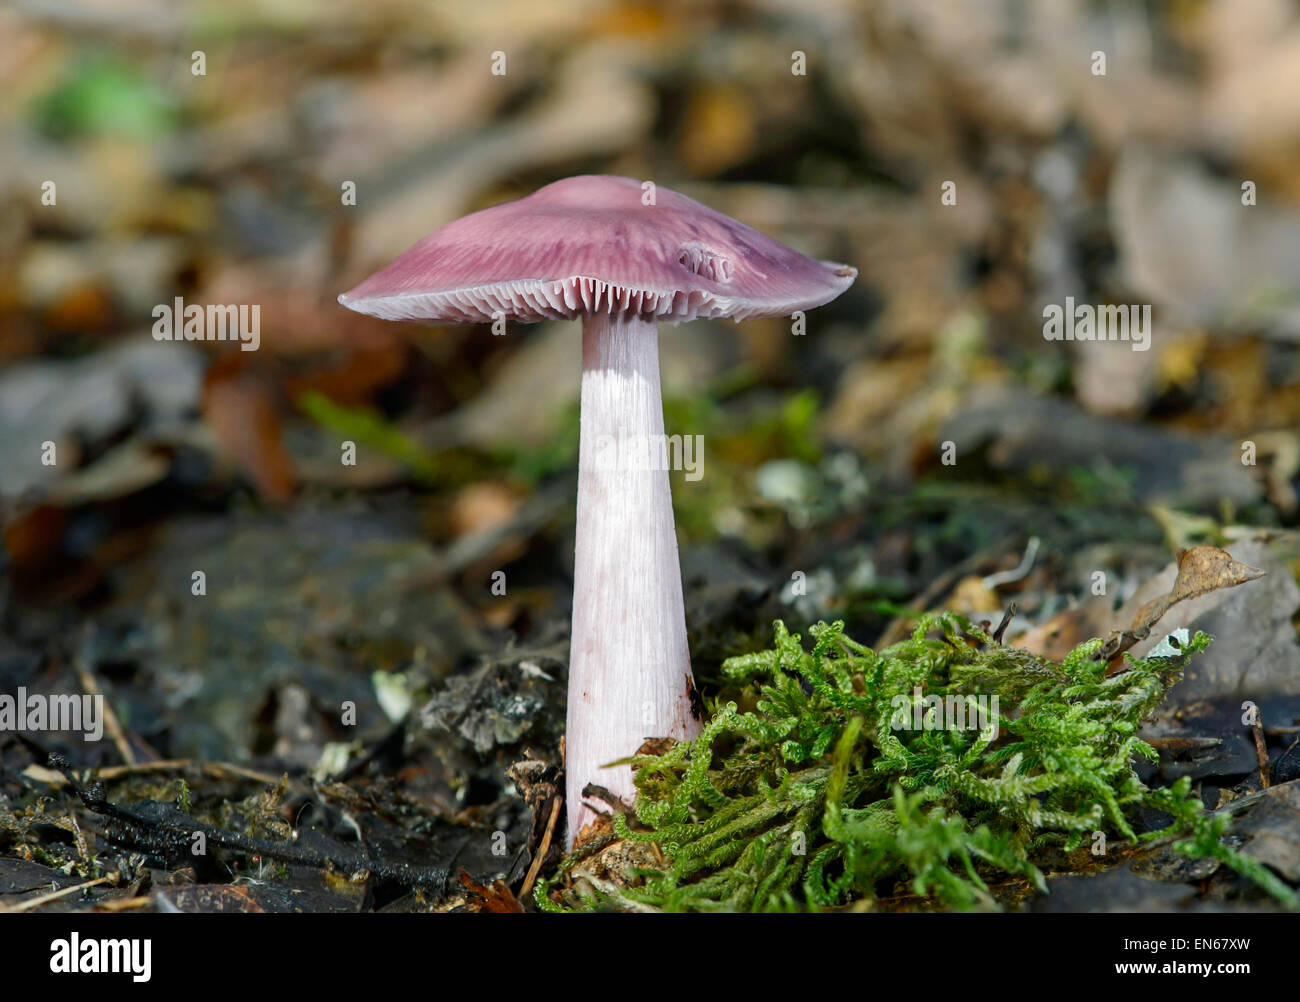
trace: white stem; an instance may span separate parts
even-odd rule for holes
[[[590,782],[605,788],[630,805],[636,795],[630,767],[600,768],[610,762],[633,754],[647,737],[693,738],[701,728],[692,714],[689,692],[693,688],[668,472],[656,447],[651,464],[635,462],[664,440],[656,323],[633,317],[595,315],[584,319],[574,593],[566,734],[567,839],[569,847],[583,826],[596,818],[580,791]]]

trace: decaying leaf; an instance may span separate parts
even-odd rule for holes
[[[467,871],[461,868],[458,877],[459,883],[473,896],[482,903],[478,910],[491,913],[522,913],[525,909],[504,882],[498,878],[489,885],[477,883]]]
[[[1235,560],[1226,551],[1214,546],[1202,545],[1181,551],[1178,555],[1178,572],[1174,586],[1169,593],[1143,606],[1135,617],[1133,628],[1153,626],[1173,604],[1214,591],[1239,585],[1262,577],[1266,572]]]
[[[1236,586],[1263,577],[1266,572],[1237,561],[1225,551],[1215,546],[1202,545],[1179,551],[1177,578],[1169,592],[1150,601],[1139,609],[1129,629],[1113,632],[1099,655],[1111,660],[1149,636],[1151,629],[1174,604],[1219,590]]]
[[[281,429],[281,416],[269,386],[235,354],[213,364],[206,375],[202,404],[204,416],[225,454],[246,473],[263,497],[280,502],[286,501],[292,496],[295,482],[293,463],[283,443]]]
[[[507,769],[507,774],[532,811],[533,822],[530,837],[530,849],[535,856],[540,852],[558,860],[562,853],[558,844],[541,849],[557,801],[562,800],[562,774],[557,766],[534,755],[515,763]]]

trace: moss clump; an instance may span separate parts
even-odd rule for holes
[[[1108,676],[1100,638],[1083,643],[1057,665],[1000,643],[955,615],[922,616],[910,638],[877,653],[845,636],[841,622],[813,626],[811,649],[777,621],[773,649],[729,659],[721,668],[747,713],[730,701],[719,707],[697,740],[676,745],[660,756],[636,756],[636,817],[616,816],[613,831],[619,838],[658,845],[665,868],[632,871],[620,887],[603,880],[599,892],[577,880],[563,900],[582,908],[763,911],[834,907],[888,893],[902,880],[915,894],[949,908],[998,907],[989,880],[1044,886],[1038,863],[1053,848],[1069,852],[1105,833],[1135,843],[1177,833],[1180,852],[1217,858],[1293,904],[1295,896],[1279,879],[1219,841],[1223,820],[1208,816],[1186,781],[1167,789],[1148,790],[1132,769],[1135,756],[1158,757],[1137,735],[1139,722],[1158,705],[1190,656],[1211,642],[1200,632],[1173,658],[1127,659],[1127,669]],[[1170,827],[1138,835],[1130,822],[1139,806],[1172,815]],[[549,896],[556,879],[539,884],[535,900],[550,911],[565,908]],[[561,865],[561,875],[582,864],[582,848]]]

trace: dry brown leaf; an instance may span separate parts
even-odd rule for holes
[[[1045,622],[1031,628],[1015,637],[1014,646],[1054,661],[1060,661],[1081,643],[1091,638],[1104,635],[1110,627],[1110,609],[1106,602],[1094,599],[1063,610]]]
[[[1200,545],[1179,552],[1177,578],[1170,592],[1141,606],[1130,629],[1150,628],[1176,603],[1225,588],[1233,587],[1264,576],[1266,572],[1237,561],[1222,549],[1208,545]]]
[[[222,451],[245,472],[263,497],[282,503],[292,497],[296,479],[292,461],[282,441],[280,411],[269,385],[235,353],[214,363],[207,373],[203,393],[202,410],[205,421],[215,436]]]
[[[1207,544],[1178,552],[1178,572],[1173,586],[1168,593],[1144,604],[1137,612],[1130,628],[1112,634],[1098,654],[1111,661],[1149,636],[1152,628],[1174,604],[1219,590],[1233,587],[1263,577],[1267,572],[1237,561],[1222,549]]]
[[[473,896],[479,899],[481,903],[480,911],[491,913],[521,913],[526,910],[504,882],[498,878],[489,885],[484,885],[475,881],[467,871],[461,868],[458,877],[459,883]]]

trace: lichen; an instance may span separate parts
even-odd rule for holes
[[[699,737],[659,755],[637,755],[635,816],[614,816],[614,837],[657,845],[665,866],[626,874],[622,885],[573,879],[599,844],[581,847],[536,888],[535,899],[546,910],[770,911],[832,908],[914,893],[920,904],[954,909],[999,908],[1014,887],[1044,889],[1043,859],[1116,837],[1132,844],[1178,835],[1177,851],[1225,863],[1293,906],[1297,897],[1281,880],[1220,840],[1227,820],[1207,813],[1186,780],[1167,788],[1148,788],[1134,771],[1135,758],[1158,756],[1138,735],[1139,723],[1157,707],[1189,658],[1212,641],[1198,632],[1175,657],[1134,659],[1109,674],[1099,638],[1084,642],[1058,664],[1005,645],[956,615],[922,616],[909,638],[878,653],[844,635],[843,622],[813,626],[810,647],[778,621],[773,649],[731,658],[721,666],[728,701],[718,706]],[[1139,808],[1152,808],[1171,817],[1168,827],[1139,833],[1133,820]]]

